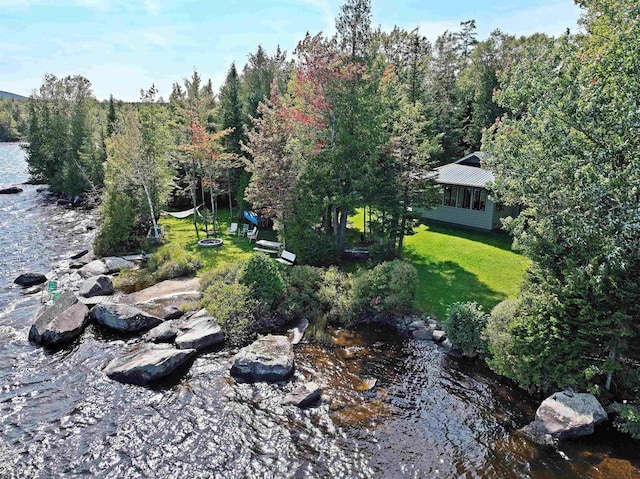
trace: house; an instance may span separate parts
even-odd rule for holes
[[[494,177],[492,172],[481,167],[481,160],[484,154],[483,152],[474,152],[452,163],[436,168],[438,175],[436,182],[442,186],[442,204],[433,209],[422,211],[422,217],[430,220],[485,230],[497,229],[501,227],[500,219],[509,216],[517,216],[520,211],[520,207],[508,207],[492,201],[489,196],[487,185],[493,182]]]

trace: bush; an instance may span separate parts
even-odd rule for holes
[[[635,439],[640,439],[640,411],[634,406],[625,404],[620,406],[619,415],[614,422],[614,426],[620,431],[628,434]]]
[[[450,340],[458,347],[462,350],[465,355],[473,357],[479,354],[482,355],[488,351],[486,342],[482,337],[482,332],[486,325],[490,316],[484,312],[481,306],[474,302],[466,302],[464,303],[454,303],[448,308],[447,316],[443,322],[445,329]]]
[[[289,319],[297,319],[306,318],[311,321],[320,316],[326,308],[320,298],[319,293],[324,274],[322,270],[318,268],[310,266],[297,266],[295,267],[286,269],[283,274],[283,278],[285,285],[285,291],[283,300],[279,306],[278,312]]]
[[[238,279],[240,283],[248,287],[251,297],[263,304],[267,311],[273,310],[281,299],[284,291],[285,285],[276,262],[265,254],[259,253],[251,256],[241,269],[239,275]]]
[[[147,266],[148,270],[153,273],[155,280],[164,280],[182,276],[190,276],[195,274],[198,269],[202,266],[202,262],[195,254],[187,252],[182,248],[176,245],[168,245],[162,247],[153,255],[149,258]]]
[[[217,319],[225,335],[226,342],[236,347],[247,343],[254,337],[256,331],[254,310],[256,305],[250,294],[249,288],[236,282],[229,284],[221,282],[209,285],[203,294],[202,302],[208,313]]]
[[[239,262],[237,263],[229,264],[218,268],[205,271],[200,277],[200,291],[205,292],[211,285],[218,284],[232,284],[237,282],[240,271],[245,262]]]
[[[353,291],[355,308],[358,314],[363,315],[370,313],[377,315],[394,316],[404,315],[413,311],[418,279],[416,270],[412,265],[403,261],[397,260],[380,264],[372,269],[365,272],[354,281]]]
[[[139,240],[133,233],[133,228],[136,221],[136,215],[133,206],[133,201],[129,195],[119,192],[113,192],[106,194],[100,208],[103,218],[102,223],[94,241],[94,251],[99,256],[122,253],[132,250],[139,246]]]
[[[513,358],[510,351],[512,350],[514,339],[510,331],[510,327],[516,317],[519,305],[519,301],[515,299],[508,299],[503,301],[494,307],[491,312],[482,335],[483,339],[487,342],[487,347],[492,357],[487,361],[490,367],[496,372],[503,375],[511,376],[513,368]]]
[[[327,321],[340,324],[348,324],[354,319],[354,311],[352,295],[352,280],[350,276],[340,271],[335,267],[331,267],[324,272],[318,293],[318,297],[322,304],[325,312]]]
[[[336,263],[340,257],[340,253],[336,243],[334,237],[326,234],[317,232],[310,228],[300,228],[288,226],[286,230],[286,239],[287,249],[295,253],[297,263],[318,266],[327,266]]]

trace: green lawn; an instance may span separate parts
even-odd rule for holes
[[[488,310],[504,299],[515,296],[519,289],[524,273],[530,262],[527,258],[511,250],[511,237],[505,233],[473,231],[430,223],[426,225],[420,225],[415,234],[405,237],[404,258],[413,264],[418,271],[419,283],[417,294],[417,305],[419,309],[438,318],[443,318],[449,305],[455,302],[474,301],[482,305]],[[361,231],[363,219],[362,213],[351,218],[353,228]]]
[[[193,224],[193,218],[179,219],[169,216],[160,219],[160,223],[165,233],[166,243],[182,246],[185,250],[196,253],[203,261],[202,271],[237,262],[248,257],[252,254],[255,243],[249,243],[246,237],[238,236],[230,236],[226,233],[230,223],[228,210],[219,210],[219,226],[222,231],[218,236],[224,240],[222,247],[214,248],[198,247],[197,239]],[[259,230],[258,239],[276,240],[276,235],[273,231]],[[204,224],[199,225],[201,239],[205,238]],[[241,229],[243,223],[238,221]]]

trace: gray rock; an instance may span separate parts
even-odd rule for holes
[[[321,397],[323,391],[321,387],[314,382],[308,382],[304,384],[301,384],[292,390],[285,398],[285,402],[292,404],[300,408],[308,406],[318,401]]]
[[[100,325],[123,332],[135,332],[152,329],[163,321],[159,318],[149,314],[133,306],[126,304],[103,303],[97,305],[91,309],[90,316]]]
[[[166,320],[170,320],[180,318],[183,314],[183,313],[177,306],[173,305],[169,306],[168,306],[163,309],[163,318]]]
[[[175,340],[176,348],[183,349],[192,349],[201,350],[224,342],[224,335],[220,327],[213,318],[209,317],[198,318],[197,322],[193,323],[191,328],[178,334]]]
[[[105,263],[108,273],[114,273],[119,271],[123,269],[131,269],[135,267],[135,263],[132,262],[120,257],[105,257],[101,259]]]
[[[140,348],[132,350],[124,356],[113,360],[107,365],[104,371],[109,378],[121,382],[141,385],[145,385],[164,377],[170,374],[195,355],[196,351],[192,349],[179,350],[171,347],[161,347],[157,345],[150,345],[148,344]]]
[[[303,338],[306,331],[309,325],[308,320],[303,318],[298,323],[295,327],[291,329],[292,337],[291,341],[293,345],[299,344]]]
[[[23,192],[23,189],[15,186],[11,186],[13,187],[8,187],[0,189],[0,194],[14,194],[18,193]]]
[[[89,252],[89,250],[88,249],[84,249],[70,256],[68,259],[72,260],[76,260],[88,254]]]
[[[80,296],[87,297],[111,295],[114,293],[114,288],[110,277],[103,275],[97,275],[89,278],[83,282],[79,289],[78,293]]]
[[[88,315],[89,311],[86,305],[79,303],[73,292],[69,291],[63,293],[53,305],[46,307],[37,314],[36,319],[29,332],[29,340],[38,343],[54,346],[63,344],[69,342],[82,333],[88,321]]]
[[[427,329],[425,328],[427,327],[420,329],[416,329],[411,332],[412,337],[417,340],[431,340],[433,339],[431,331]]]
[[[432,337],[434,342],[439,343],[445,340],[446,338],[446,333],[442,330],[434,330],[432,333]]]
[[[544,400],[536,412],[536,419],[521,430],[524,434],[535,442],[542,444],[552,444],[559,441],[592,434],[594,430],[594,426],[606,420],[608,416],[603,407],[592,394],[563,391],[554,394]]]
[[[43,287],[41,285],[37,285],[25,289],[20,292],[24,295],[32,295],[42,291]]]
[[[92,276],[103,275],[107,274],[108,270],[104,262],[100,260],[93,260],[82,267],[77,272],[84,278],[88,278]]]
[[[259,339],[250,345],[243,348],[234,356],[231,374],[247,381],[254,382],[266,381],[271,382],[285,380],[291,377],[294,371],[294,356],[291,343],[286,336],[274,335],[267,335]]]
[[[148,331],[149,332],[145,335],[145,339],[150,342],[162,343],[163,342],[171,342],[177,336],[178,332],[178,326],[176,320],[170,320],[162,323]]]
[[[210,316],[204,308],[191,315],[186,321],[185,321],[178,326],[179,330],[185,331],[191,329],[200,322],[201,318],[210,319],[214,321],[216,320]]]
[[[18,276],[14,281],[14,283],[19,285],[23,287],[29,287],[41,284],[47,281],[46,275],[39,273],[27,272],[29,273],[24,273]]]
[[[407,327],[407,329],[411,331],[418,330],[424,330],[428,327],[427,326],[424,321],[420,320],[418,321],[414,321],[410,323]]]

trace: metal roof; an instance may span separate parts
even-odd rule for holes
[[[448,184],[475,187],[485,187],[488,182],[493,182],[494,176],[492,172],[483,168],[459,164],[473,155],[478,157],[480,152],[476,152],[453,163],[436,168],[438,175],[436,181],[441,184]]]

